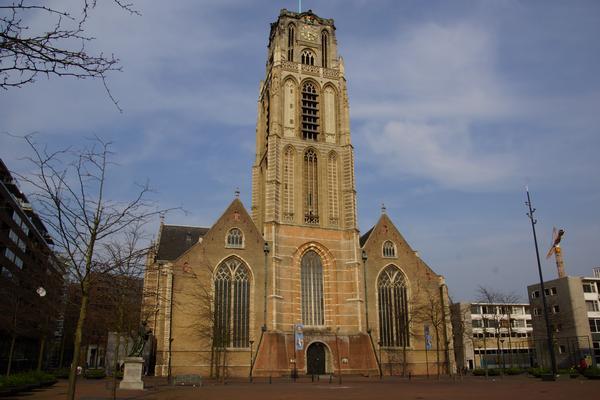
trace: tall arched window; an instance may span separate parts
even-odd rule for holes
[[[395,244],[391,241],[388,240],[383,243],[382,252],[384,257],[396,257],[396,251]]]
[[[317,155],[314,149],[308,149],[304,155],[304,169],[303,173],[304,193],[304,205],[305,223],[312,224],[319,224],[318,207],[318,174]]]
[[[337,156],[335,152],[331,152],[328,158],[327,173],[328,177],[327,182],[328,182],[329,212],[329,223],[332,225],[337,225],[339,217],[339,210],[338,187],[338,167]]]
[[[301,263],[302,308],[302,320],[305,325],[314,326],[319,326],[324,324],[323,278],[321,257],[315,251],[310,250],[303,255]]]
[[[302,130],[303,138],[309,140],[317,140],[319,132],[318,94],[317,91],[313,83],[307,82],[302,87]]]
[[[243,246],[243,234],[241,230],[237,228],[234,228],[230,229],[227,235],[226,244],[227,242],[227,247],[240,248],[244,247]]]
[[[294,48],[295,32],[294,25],[290,24],[288,28],[288,41],[287,60],[289,61],[293,61],[294,53]]]
[[[285,149],[284,155],[282,185],[283,217],[284,221],[291,222],[293,221],[294,211],[294,149],[290,146]]]
[[[406,282],[404,275],[400,269],[392,265],[385,268],[381,273],[377,281],[378,295],[380,341],[382,346],[387,347],[398,347],[409,346],[408,323],[408,304]]]
[[[321,37],[322,45],[322,66],[325,68],[329,67],[328,66],[328,34],[326,31],[322,31]]]
[[[238,259],[233,257],[224,261],[217,269],[214,282],[215,303],[214,308],[215,317],[214,332],[214,341],[216,346],[221,348],[228,347],[244,348],[249,347],[249,313],[250,291],[250,275],[247,267]]]
[[[301,62],[302,64],[314,66],[315,62],[315,58],[314,53],[313,53],[309,50],[303,50],[301,54]]]

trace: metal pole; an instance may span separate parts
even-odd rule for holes
[[[527,214],[531,222],[534,240],[540,284],[544,315],[545,319],[547,335],[547,344],[549,349],[552,373],[554,377],[557,375],[556,360],[552,338],[552,333],[549,318],[543,277],[536,234],[535,225],[538,221],[533,216],[536,209],[532,207],[530,194],[528,188],[526,188],[527,198],[526,204],[528,207],[529,212]]]
[[[263,319],[263,325],[262,330],[265,331],[267,330],[267,300],[268,278],[268,255],[270,251],[268,242],[265,242],[263,247],[264,255],[264,296]]]
[[[428,356],[428,351],[427,346],[426,344],[425,350],[426,366],[426,373],[428,379],[429,377],[429,373]]]
[[[365,305],[365,309],[366,327],[367,333],[370,333],[369,319],[368,308],[368,302],[367,281],[367,272],[366,263],[368,258],[367,254],[364,249],[362,252],[363,270],[364,291],[365,301],[364,299]]]
[[[250,345],[250,359],[249,376],[249,380],[251,384],[253,380],[252,374],[253,370],[253,345],[254,341],[252,340],[249,341]]]

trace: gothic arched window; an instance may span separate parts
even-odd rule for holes
[[[388,347],[398,347],[409,346],[408,323],[408,304],[406,282],[405,276],[401,270],[395,266],[389,264],[381,273],[377,281],[379,318],[380,338],[381,346]]]
[[[328,66],[328,61],[327,63],[328,57],[328,33],[324,30],[321,35],[322,47],[322,66],[325,68],[329,67]]]
[[[283,220],[289,222],[293,221],[294,211],[294,149],[290,146],[285,149],[284,155],[282,184]]]
[[[314,66],[315,62],[315,57],[313,52],[309,50],[303,50],[301,54],[301,62],[302,64]]]
[[[319,224],[318,209],[318,172],[317,155],[314,149],[308,149],[304,155],[303,187],[304,191],[304,205],[305,223],[312,224]]]
[[[312,326],[319,326],[324,324],[324,311],[323,288],[323,275],[321,258],[315,251],[311,250],[304,254],[301,263],[301,277],[302,299],[302,320],[305,325]]]
[[[302,87],[302,130],[303,138],[309,140],[316,140],[319,133],[319,124],[318,101],[318,93],[313,83],[307,82]]]
[[[396,257],[396,249],[395,244],[391,241],[388,240],[383,243],[382,251],[384,257]]]
[[[338,166],[337,157],[336,153],[332,152],[328,156],[327,175],[328,190],[329,204],[329,223],[332,225],[338,225],[339,211],[338,186]]]
[[[250,274],[248,268],[238,259],[233,257],[226,260],[218,267],[215,275],[214,286],[215,301],[214,305],[215,321],[214,342],[217,347],[222,348],[229,347],[244,348],[249,347],[249,313],[250,291]]]
[[[293,61],[294,51],[295,30],[293,24],[290,24],[288,28],[288,41],[287,60],[289,61]]]
[[[241,230],[237,228],[234,228],[230,229],[227,235],[226,244],[227,242],[227,247],[240,248],[244,247],[243,246],[243,234]]]

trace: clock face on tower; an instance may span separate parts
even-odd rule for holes
[[[301,37],[305,40],[311,41],[315,41],[317,39],[318,35],[315,29],[309,26],[305,25],[304,25],[301,30],[301,34],[300,32]]]

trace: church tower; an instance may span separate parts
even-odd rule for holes
[[[363,298],[360,280],[361,260],[356,213],[356,198],[353,149],[350,136],[349,107],[343,60],[338,54],[334,20],[321,18],[310,11],[297,13],[283,9],[276,22],[271,24],[265,80],[260,84],[256,133],[256,158],[253,166],[252,217],[270,247],[268,258],[268,290],[266,328],[272,341],[287,342],[281,336],[289,336],[300,324],[307,341],[315,340],[327,347],[334,336],[342,337],[347,347],[354,336],[355,345],[364,345],[363,354],[370,350],[366,335]],[[359,366],[364,370],[372,367],[373,360]],[[271,357],[279,347],[271,342]],[[258,358],[256,368],[258,372],[262,366]]]

